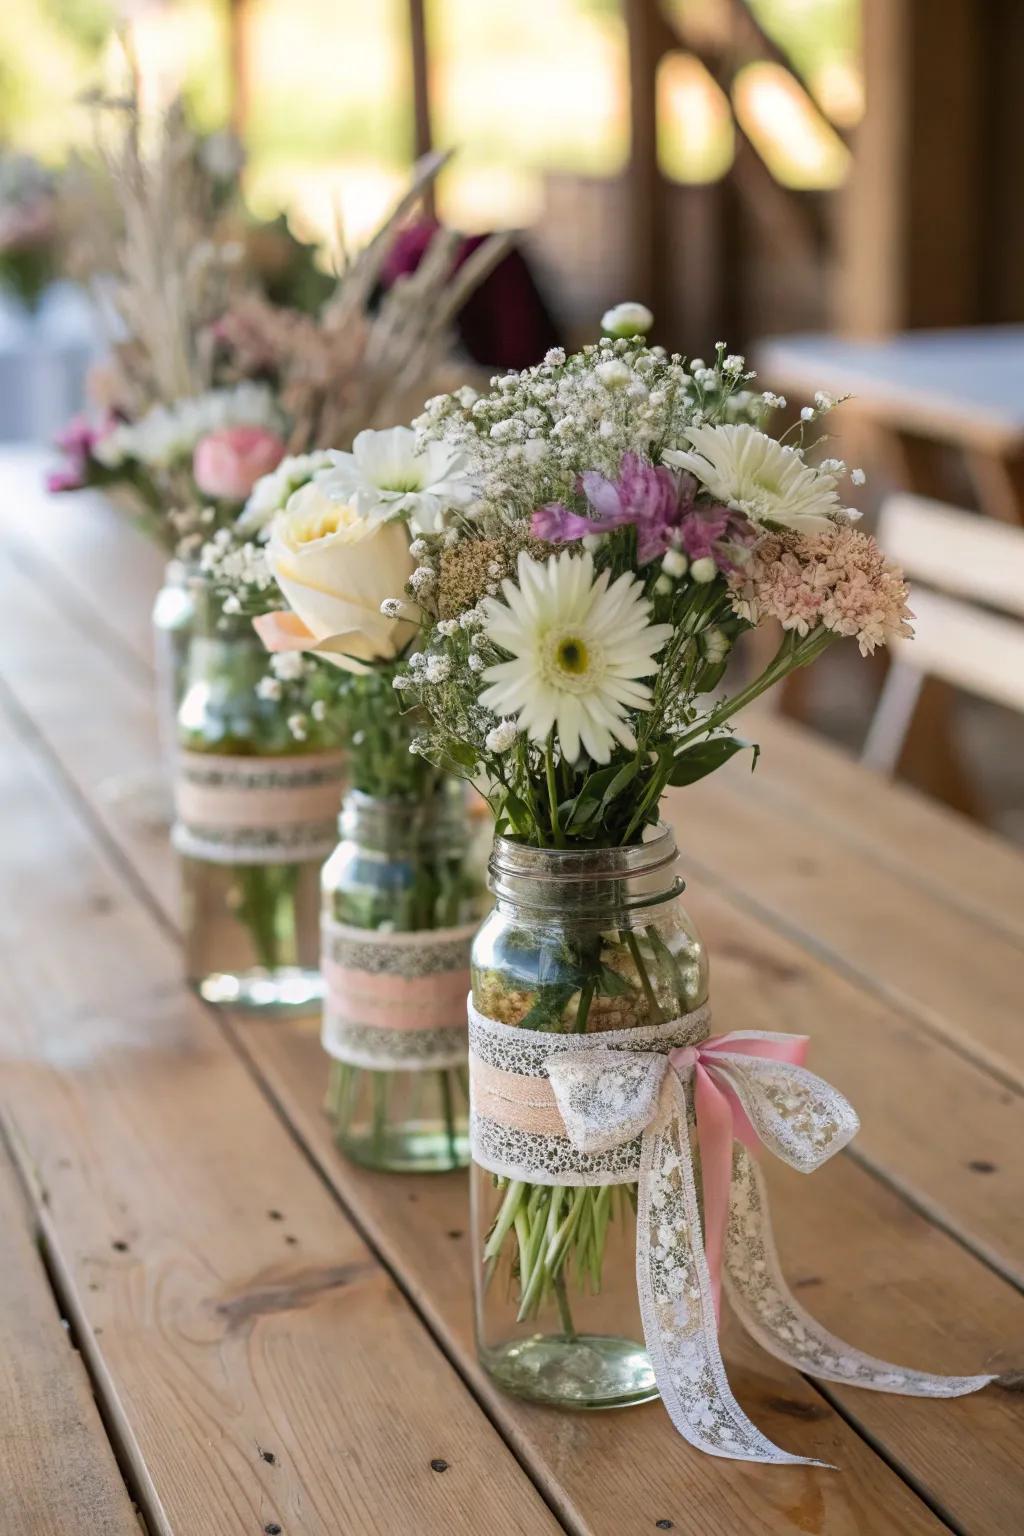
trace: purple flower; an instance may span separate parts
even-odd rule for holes
[[[678,475],[668,468],[648,465],[637,454],[625,453],[621,461],[618,480],[613,482],[594,470],[582,473],[576,485],[592,510],[592,515],[579,515],[560,503],[545,504],[533,513],[531,527],[534,537],[553,543],[569,542],[631,524],[637,528],[638,562],[642,567],[663,556],[669,548],[682,548],[691,562],[711,556],[720,570],[736,569],[735,555],[756,542],[756,531],[743,514],[717,504],[697,504],[698,483],[691,474]]]
[[[636,454],[627,453],[622,456],[618,481],[612,481],[595,471],[586,471],[578,478],[577,489],[585,496],[594,515],[582,516],[557,503],[548,504],[534,512],[531,526],[535,537],[551,542],[566,542],[631,524],[637,527],[639,564],[645,565],[665,552],[671,541],[671,531],[679,522],[682,511],[680,481],[670,469],[648,465]]]

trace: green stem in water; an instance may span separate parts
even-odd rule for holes
[[[637,968],[650,1015],[649,1023],[658,1023],[663,1021],[663,1015],[647,969],[635,934],[627,928],[622,935]]]
[[[445,1132],[452,1169],[458,1166],[455,1123],[455,1114],[450,1073],[448,1069],[441,1069],[438,1074],[445,1127]]]

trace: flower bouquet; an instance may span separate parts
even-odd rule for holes
[[[493,380],[489,394],[435,397],[414,425],[425,449],[459,455],[467,485],[436,531],[422,534],[405,594],[421,617],[422,637],[394,680],[422,722],[412,746],[430,762],[472,781],[490,803],[497,829],[490,866],[495,905],[472,946],[470,1046],[477,1325],[482,1361],[506,1390],[554,1404],[595,1407],[640,1402],[660,1391],[683,1434],[715,1453],[787,1460],[745,1418],[726,1388],[714,1324],[722,1273],[748,1328],[803,1368],[881,1385],[893,1370],[838,1345],[799,1310],[772,1264],[747,1262],[758,1243],[771,1255],[757,1168],[732,1136],[756,1137],[805,1170],[839,1148],[857,1126],[846,1100],[799,1066],[803,1043],[787,1036],[710,1036],[707,955],[682,902],[673,834],[658,818],[665,790],[693,783],[753,746],[734,733],[732,720],[747,703],[844,636],[866,653],[909,631],[905,584],[841,500],[842,462],[817,458],[804,439],[833,404],[822,395],[780,439],[768,427],[777,398],[753,392],[743,360],[718,347],[711,366],[645,344],[646,311],[628,305],[605,317],[614,334],[570,357],[554,349],[540,366]],[[728,666],[737,638],[769,618],[782,626],[778,652],[758,676],[743,682]],[[701,1215],[689,1133],[695,1096],[704,1209]],[[903,1390],[939,1391],[931,1377]]]
[[[418,451],[411,429],[358,433],[352,450],[286,460],[256,491],[240,528],[251,536],[242,544],[218,533],[205,550],[203,565],[231,613],[250,617],[271,651],[274,670],[325,669],[337,679],[332,703],[317,714],[337,728],[347,748],[350,784],[341,815],[341,840],[323,870],[322,964],[326,991],[322,1039],[333,1060],[328,1103],[340,1147],[357,1160],[383,1169],[455,1168],[466,1161],[468,1097],[464,1011],[470,941],[482,910],[483,883],[475,871],[463,797],[437,768],[410,750],[417,715],[402,710],[393,683],[398,666],[417,641],[416,614],[387,595],[403,588],[415,569],[423,533],[437,528],[441,508],[458,504],[464,492],[460,457],[436,443]],[[304,733],[311,723],[301,714],[292,727]]]

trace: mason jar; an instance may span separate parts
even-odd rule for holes
[[[344,755],[313,740],[297,741],[287,725],[287,707],[258,689],[268,670],[268,656],[247,619],[224,617],[212,593],[201,583],[193,583],[194,617],[184,696],[178,715],[173,842],[180,856],[187,978],[206,1002],[249,1009],[308,1010],[323,996],[319,962],[319,883],[322,864],[333,846],[344,777]]]
[[[446,1171],[468,1163],[467,1005],[470,943],[485,906],[485,883],[475,845],[475,830],[462,787],[443,779],[418,798],[379,798],[354,789],[346,795],[340,821],[340,841],[323,870],[322,960],[325,984],[323,1043],[332,1060],[327,1106],[339,1148],[355,1162],[386,1171]]]
[[[708,995],[708,968],[704,946],[684,906],[673,833],[660,825],[642,845],[552,851],[496,837],[489,866],[494,905],[474,940],[471,959],[472,1001],[479,1016],[521,1032],[526,1049],[538,1034],[596,1034],[667,1023],[701,1009]],[[562,1184],[501,1176],[495,1156],[492,1169],[473,1163],[471,1185],[477,1345],[481,1362],[499,1385],[510,1393],[561,1407],[604,1408],[644,1402],[658,1395],[645,1346],[636,1283],[636,1183],[575,1181]],[[536,1108],[503,1115],[497,1138],[542,1173],[543,1143],[537,1137]],[[483,1143],[474,1058],[475,1145]],[[503,1060],[516,1059],[516,1036],[504,1031]],[[525,1081],[512,1067],[510,1097],[514,1099]]]
[[[154,601],[152,617],[156,696],[156,715],[161,756],[168,778],[172,777],[177,748],[177,727],[178,713],[188,684],[189,650],[195,614],[193,586],[195,574],[182,560],[172,559],[166,566],[162,585]]]

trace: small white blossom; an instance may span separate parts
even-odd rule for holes
[[[633,376],[632,371],[625,362],[618,358],[614,358],[606,362],[599,364],[595,371],[597,377],[607,390],[616,390],[624,387],[632,381]]]
[[[383,600],[380,606],[380,611],[383,616],[394,619],[400,617],[402,609],[402,604],[398,599],[392,598],[388,598]]]
[[[485,739],[485,745],[488,751],[495,753],[501,753],[506,751],[515,743],[518,733],[515,721],[504,718],[499,724],[488,733]]]
[[[741,355],[731,354],[726,356],[722,364],[722,368],[724,373],[737,375],[743,372],[745,364],[745,358]]]
[[[301,652],[280,652],[270,657],[270,664],[274,675],[283,682],[294,682],[303,678],[307,670],[307,664]]]
[[[565,364],[566,356],[564,349],[560,347],[555,347],[550,349],[545,353],[544,362],[548,367],[559,367]]]
[[[863,468],[858,467],[851,469],[850,476],[851,482],[857,486],[863,486],[866,482],[866,474]]]
[[[673,584],[669,577],[663,574],[658,577],[654,585],[654,591],[657,595],[664,596],[671,594],[673,590]]]
[[[241,613],[241,603],[236,594],[229,594],[224,598],[223,605],[223,610],[225,614],[236,615]]]
[[[769,391],[764,391],[760,398],[762,403],[769,408],[776,408],[780,409],[785,407],[787,403],[786,397]]]
[[[427,594],[433,589],[436,579],[434,570],[430,566],[423,565],[416,568],[412,573],[409,579],[409,585],[418,596]]]
[[[731,649],[732,642],[724,632],[716,626],[709,629],[703,634],[701,643],[706,659],[713,663],[718,663],[726,657]]]
[[[806,406],[801,409],[800,414],[801,420],[808,422],[814,420],[816,413],[814,408],[810,406]]]
[[[409,550],[410,555],[415,559],[420,560],[428,553],[428,547],[425,541],[421,538],[416,538],[410,543]]]
[[[305,715],[298,713],[288,716],[287,727],[296,741],[304,741],[307,736],[308,719]]]
[[[833,475],[840,475],[845,472],[846,466],[843,460],[836,458],[829,458],[821,461],[819,467],[822,472]]]
[[[410,667],[414,672],[418,671],[426,665],[426,657],[421,652],[413,652],[408,658],[408,663]]]
[[[602,316],[601,321],[602,330],[612,336],[621,338],[646,334],[651,328],[655,319],[649,308],[639,302],[623,302],[606,311]]]
[[[662,569],[667,576],[679,579],[685,575],[689,564],[687,557],[681,550],[669,549],[662,559]]]
[[[281,698],[282,690],[281,682],[273,676],[264,676],[256,683],[256,693],[260,699],[271,702],[277,701]]]
[[[451,671],[451,661],[447,656],[439,655],[432,655],[427,660],[424,672],[425,679],[429,683],[442,683],[449,678]]]
[[[828,393],[819,390],[815,393],[814,398],[815,404],[820,411],[826,412],[832,409],[836,402]]]
[[[477,653],[475,652],[470,654],[468,661],[468,665],[471,672],[475,673],[479,673],[483,671],[486,665],[485,660]]]
[[[393,678],[392,686],[395,690],[402,691],[407,689],[412,686],[413,680],[404,674],[399,674]]]
[[[694,561],[690,567],[690,573],[693,580],[699,584],[706,584],[714,580],[717,573],[717,568],[715,560],[710,555]]]
[[[449,638],[458,632],[459,626],[458,620],[453,618],[439,621],[436,627],[438,634],[445,638]]]
[[[311,714],[314,720],[318,722],[323,722],[326,717],[327,709],[325,701],[319,699],[314,701],[311,707]]]

